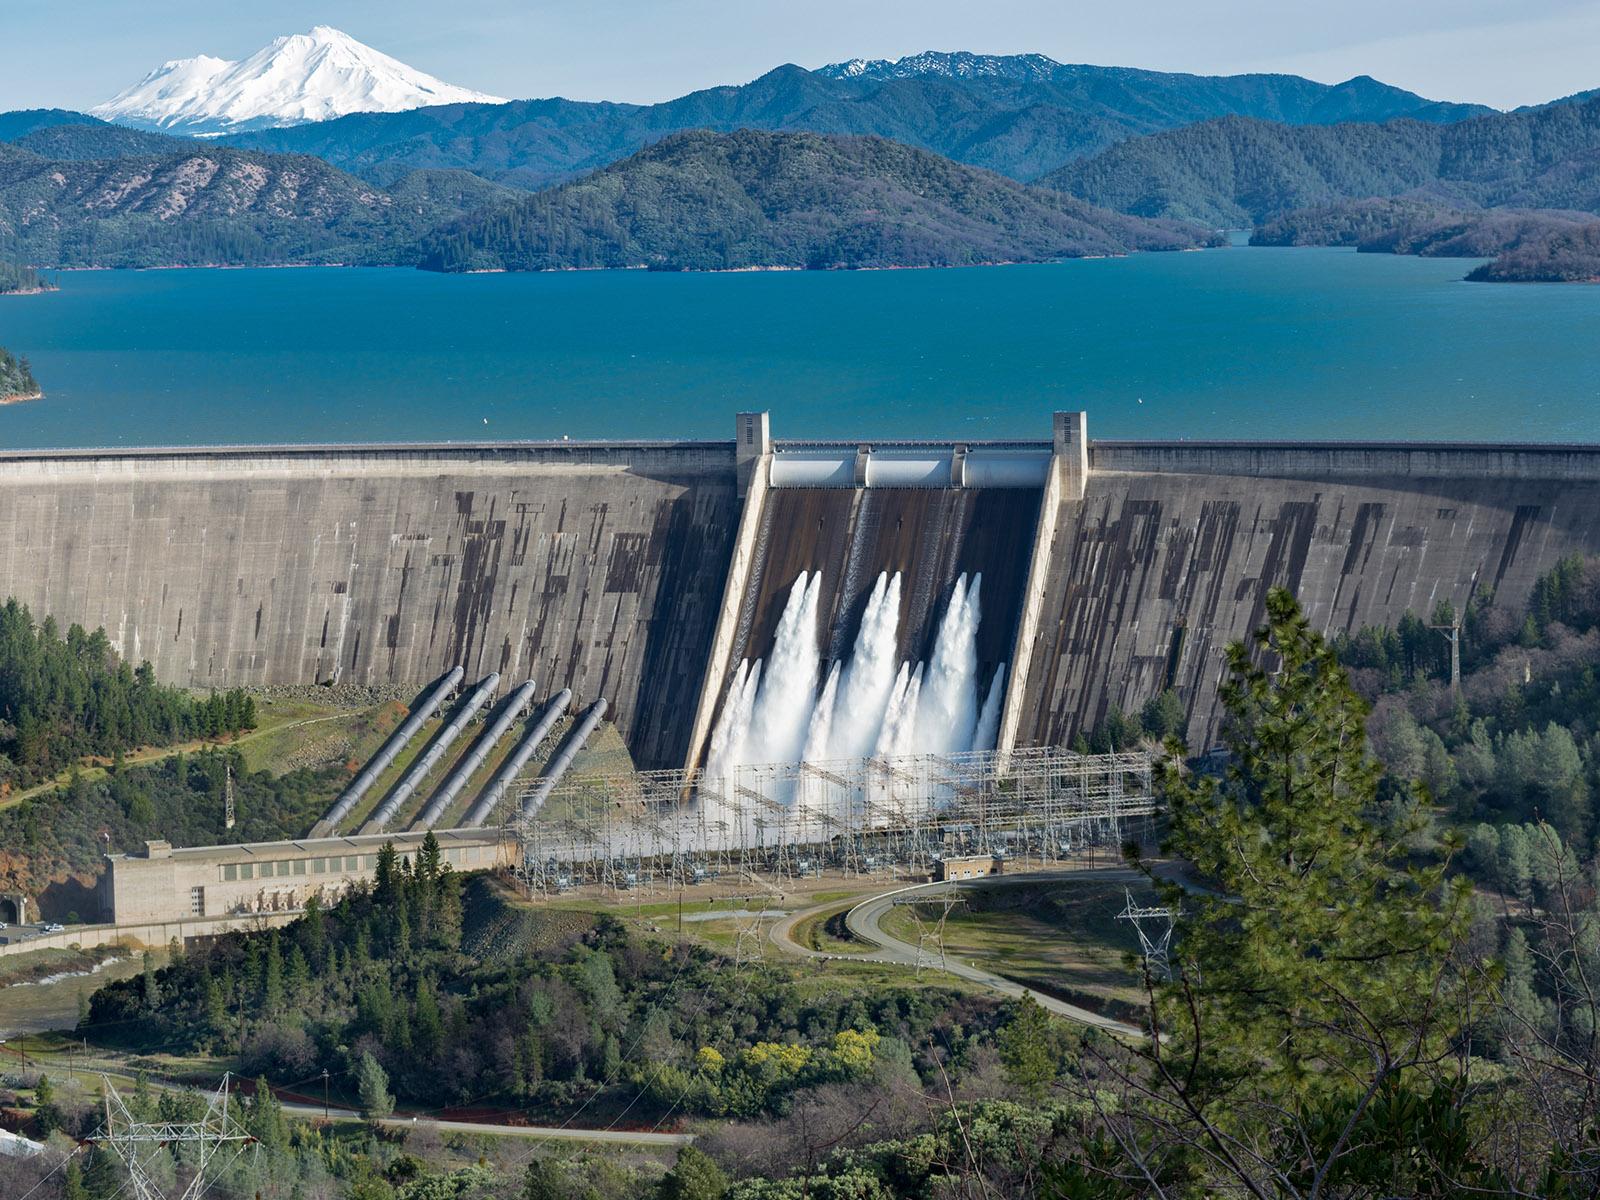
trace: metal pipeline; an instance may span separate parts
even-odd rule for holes
[[[498,712],[430,799],[412,826],[416,829],[427,829],[433,826],[513,723],[532,701],[536,685],[529,679],[516,688]]]
[[[510,785],[521,772],[570,704],[572,697],[571,689],[563,689],[548,704],[513,751],[502,764],[462,822],[461,828],[476,828],[482,826],[494,812]]]
[[[459,665],[453,668],[430,689],[341,794],[322,820],[330,832],[351,810],[448,695],[460,683],[465,669]]]
[[[381,832],[459,735],[470,718],[488,701],[500,679],[496,671],[480,682],[436,736],[432,744],[407,770],[395,787],[380,805],[363,828],[365,832]]]
[[[570,767],[576,755],[603,718],[608,708],[607,699],[599,698],[577,725],[558,753],[552,758],[534,789],[524,801],[519,814],[520,818],[526,819],[538,812],[555,786]]]

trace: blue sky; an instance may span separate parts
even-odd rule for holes
[[[1212,0],[787,0],[88,0],[0,0],[0,36],[8,66],[0,78],[0,109],[42,106],[82,108],[107,98],[167,59],[206,53],[238,59],[275,36],[326,23],[451,82],[510,97],[558,96],[652,102],[716,83],[743,82],[786,60],[810,66],[854,56],[893,57],[930,48],[1000,52],[1038,51],[1069,61],[1215,73],[1285,70],[1332,82],[1363,72],[1439,99],[1471,100],[1510,108],[1600,86],[1600,0]]]

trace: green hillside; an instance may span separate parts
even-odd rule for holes
[[[587,178],[463,220],[426,241],[420,262],[425,268],[446,271],[647,266],[660,269],[805,268],[963,265],[1127,253],[1132,250],[1188,248],[1202,243],[1195,230],[1115,214],[880,138],[748,131],[721,135],[704,131],[677,135]]]
[[[374,187],[312,157],[268,154],[200,143],[173,153],[131,155],[106,159],[47,158],[14,144],[0,143],[0,257],[64,267],[135,267],[220,264],[241,265],[311,262],[384,264],[414,262],[416,239],[438,224],[517,193],[462,171],[413,172],[388,189]],[[67,139],[106,137],[94,127],[66,126],[40,132]]]
[[[1071,164],[1039,181],[1094,203],[1137,215],[1195,220],[1218,226],[1243,227],[1257,224],[1286,211],[1355,198],[1411,194],[1449,207],[1505,206],[1600,211],[1600,97],[1589,101],[1479,117],[1447,126],[1403,119],[1387,123],[1296,127],[1235,116],[1124,142],[1091,158]]]

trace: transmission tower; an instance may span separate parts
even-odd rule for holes
[[[229,1077],[225,1075],[219,1089],[209,1097],[205,1113],[193,1122],[138,1122],[108,1078],[102,1076],[105,1101],[105,1123],[103,1132],[92,1141],[113,1151],[125,1165],[135,1200],[167,1200],[168,1194],[151,1172],[156,1159],[173,1147],[194,1146],[192,1162],[196,1172],[175,1200],[198,1200],[253,1139],[232,1117],[229,1107]],[[218,1165],[219,1152],[232,1144],[239,1148],[227,1161]]]
[[[745,903],[755,903],[758,908],[748,916],[735,917],[737,936],[735,951],[735,968],[739,969],[749,964],[764,961],[765,955],[767,912],[761,896],[747,897]]]
[[[925,966],[930,967],[937,965],[941,970],[946,968],[946,955],[943,933],[952,908],[965,904],[957,888],[947,886],[934,896],[923,896],[903,901],[918,933],[917,957],[915,971],[918,975]],[[940,910],[937,922],[924,921],[918,910],[921,904],[939,903]]]
[[[1136,903],[1129,890],[1125,888],[1126,906],[1116,919],[1131,921],[1138,935],[1147,976],[1167,980],[1171,979],[1169,953],[1174,920],[1178,914],[1174,909],[1160,906],[1141,906]]]

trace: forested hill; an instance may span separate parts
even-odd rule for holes
[[[1245,118],[1225,118],[1126,142],[1048,175],[1041,183],[1122,212],[1200,221],[1215,226],[1243,227],[1256,224],[1285,211],[1347,199],[1412,193],[1457,206],[1509,206],[1600,211],[1600,98],[1440,125],[1408,120],[1385,123],[1295,127]]]
[[[178,151],[107,158],[47,158],[14,144],[0,142],[0,258],[61,267],[98,266],[239,265],[305,262],[404,263],[413,261],[417,238],[444,221],[518,193],[460,171],[413,172],[388,189],[377,188],[311,157],[268,154],[159,138],[178,147]],[[119,138],[125,131],[63,124],[25,135],[62,142]]]
[[[746,131],[727,135],[703,131],[673,136],[602,172],[462,221],[426,241],[420,265],[442,271],[547,269],[644,266],[661,269],[806,268],[954,265],[1027,261],[1193,247],[1203,240],[1193,228],[1118,215],[880,138]]]
[[[1587,213],[1557,210],[1495,209],[1454,209],[1419,199],[1402,197],[1348,201],[1287,212],[1259,226],[1250,237],[1252,246],[1352,246],[1362,251],[1438,257],[1483,257],[1497,260],[1474,269],[1467,278],[1495,282],[1532,281],[1572,282],[1600,280],[1600,217]]]
[[[1387,120],[1402,116],[1451,122],[1488,110],[1480,106],[1439,103],[1363,76],[1332,86],[1289,75],[1206,76],[1056,63],[1042,56],[918,55],[897,71],[837,68],[816,72],[783,65],[746,84],[705,89],[667,102],[644,106],[554,99],[516,101],[502,105],[447,105],[391,114],[357,114],[326,122],[241,135],[234,144],[259,149],[313,154],[376,183],[388,183],[414,168],[456,167],[532,190],[613,163],[668,134],[694,129],[799,131],[882,136],[1027,181],[1126,138],[1231,114],[1292,123]],[[980,60],[984,70],[962,70],[957,61]]]

